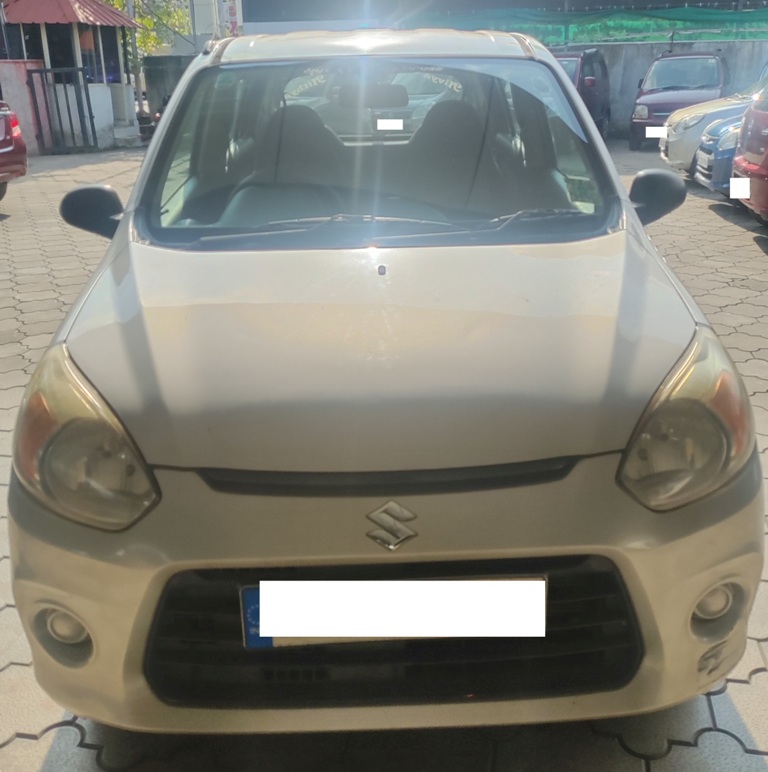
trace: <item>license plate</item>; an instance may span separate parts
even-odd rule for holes
[[[543,577],[520,577],[487,576],[448,580],[414,580],[367,582],[338,581],[322,582],[268,582],[263,585],[240,589],[244,644],[246,649],[268,649],[286,646],[303,646],[441,637],[540,637],[545,635],[546,581]],[[285,637],[274,637],[262,634],[263,617],[272,622],[267,628]],[[389,609],[386,615],[380,612],[385,607]],[[319,633],[309,638],[308,633]]]
[[[699,149],[696,154],[696,158],[697,164],[708,170],[711,165],[711,156],[704,152]]]

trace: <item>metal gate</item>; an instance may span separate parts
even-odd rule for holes
[[[42,154],[61,154],[99,149],[85,68],[28,69],[27,83],[31,93],[37,128],[37,139]]]

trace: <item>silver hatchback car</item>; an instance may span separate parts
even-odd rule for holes
[[[582,719],[662,709],[705,691],[739,661],[763,560],[762,480],[748,398],[736,369],[697,306],[650,244],[642,226],[683,203],[684,183],[669,171],[642,172],[626,194],[595,125],[555,58],[531,37],[495,32],[369,31],[233,38],[212,47],[189,68],[170,103],[126,208],[108,188],[74,190],[61,204],[67,222],[113,239],[105,258],[59,330],[28,385],[16,428],[10,498],[13,589],[41,686],[67,709],[110,724],[138,730],[266,732],[477,725]],[[409,119],[424,96],[408,92],[415,72],[444,87],[421,121]],[[323,100],[302,99],[303,83],[323,82]],[[517,603],[514,599],[528,586],[546,590]],[[512,623],[542,620],[539,634]],[[291,590],[277,603],[270,591]]]

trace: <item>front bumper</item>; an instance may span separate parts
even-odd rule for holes
[[[685,131],[678,132],[668,131],[667,138],[659,140],[660,154],[663,159],[674,168],[689,172],[693,164],[696,151],[700,143],[701,133],[701,126],[697,125]]]
[[[733,167],[733,178],[748,178],[750,181],[750,196],[746,199],[741,199],[742,203],[761,217],[768,218],[768,176],[755,164],[735,161]]]
[[[630,135],[633,137],[642,141],[651,140],[656,141],[656,139],[647,137],[647,128],[658,128],[664,126],[664,120],[652,118],[646,119],[638,119],[632,118],[630,122]]]
[[[732,174],[733,160],[736,149],[724,150],[718,150],[716,143],[702,144],[697,152],[695,180],[700,184],[712,191],[720,193],[726,197],[730,197],[730,181]]]
[[[651,513],[631,500],[614,482],[620,455],[614,454],[582,460],[567,477],[557,482],[502,490],[398,497],[398,503],[417,514],[416,537],[392,554],[365,537],[370,525],[365,516],[385,503],[379,498],[289,498],[214,493],[192,472],[159,470],[157,474],[164,500],[143,520],[123,533],[104,533],[67,522],[38,506],[14,478],[9,501],[13,589],[23,626],[30,640],[37,680],[52,697],[73,712],[128,729],[173,732],[278,732],[462,726],[575,720],[645,712],[676,704],[706,690],[739,661],[746,641],[746,620],[761,575],[763,538],[762,472],[756,452],[737,479],[709,499],[674,513]],[[151,689],[145,676],[145,655],[158,603],[170,579],[181,572],[209,569],[270,569],[282,567],[363,566],[497,559],[546,559],[574,555],[594,555],[613,561],[626,587],[638,623],[644,656],[631,681],[617,689],[521,699],[479,701],[466,694],[426,702],[360,703],[348,705],[256,708],[200,707],[162,702]],[[94,644],[86,660],[75,662],[47,644],[38,619],[47,608],[61,608],[77,616],[90,631]],[[741,587],[739,607],[728,626],[692,631],[690,614],[705,591],[724,581]]]

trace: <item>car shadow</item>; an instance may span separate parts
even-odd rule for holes
[[[759,233],[762,227],[755,219],[747,209],[737,204],[732,204],[725,200],[714,200],[712,204],[709,206],[709,210],[716,214],[724,220],[744,227]]]

